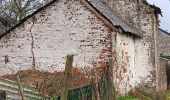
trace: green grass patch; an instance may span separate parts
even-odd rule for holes
[[[126,96],[120,96],[115,99],[118,100],[170,100],[170,90],[168,90],[164,92],[160,92],[148,93],[144,91],[141,92],[141,89],[140,92],[137,93],[139,94],[135,93],[133,94],[132,92],[129,96],[129,94]]]
[[[119,96],[119,98],[118,96],[116,100],[139,100],[137,97],[133,96]]]

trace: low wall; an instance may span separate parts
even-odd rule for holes
[[[168,60],[166,72],[167,72],[167,84],[169,90],[170,88],[170,60]]]
[[[157,76],[158,80],[157,78],[159,88],[158,86],[158,89],[159,91],[163,91],[167,89],[167,85],[169,82],[168,83],[168,78],[170,78],[169,75],[170,77],[170,68],[169,63],[168,65],[169,60],[164,58],[160,58],[159,61],[160,65],[157,70]]]

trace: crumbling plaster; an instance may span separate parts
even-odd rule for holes
[[[143,29],[142,39],[134,39],[134,44],[135,48],[134,53],[135,57],[134,62],[134,68],[133,70],[134,76],[130,78],[133,78],[134,84],[143,83],[147,83],[155,89],[157,82],[156,84],[157,76],[156,78],[157,73],[158,65],[159,61],[157,53],[157,43],[156,36],[158,32],[157,27],[158,29],[158,20],[157,15],[152,7],[149,6],[142,2],[145,0],[99,0],[105,3],[106,5],[110,7],[110,9],[127,22],[135,27],[140,28],[142,31]]]
[[[112,42],[111,35],[115,33],[109,29],[106,25],[82,4],[77,0],[70,1],[64,0],[59,0],[51,5],[28,20],[22,25],[12,31],[2,38],[1,39],[0,47],[1,47],[0,51],[1,64],[3,68],[1,69],[10,70],[7,68],[15,69],[16,71],[21,68],[24,69],[28,68],[33,67],[43,70],[63,70],[65,66],[65,59],[66,55],[70,53],[74,54],[74,66],[83,67],[89,67],[97,64],[96,62],[105,61],[111,54],[111,47],[112,49],[111,40]],[[10,61],[5,65],[5,58],[6,54]]]
[[[9,70],[7,67],[9,67],[13,69],[28,68],[34,67],[43,70],[64,70],[65,58],[68,53],[74,53],[74,66],[83,67],[89,67],[93,66],[98,65],[98,67],[103,67],[102,61],[103,62],[107,61],[107,58],[112,56],[116,58],[113,67],[114,72],[113,73],[114,80],[117,90],[120,90],[121,93],[125,93],[133,87],[140,83],[146,83],[148,82],[152,84],[152,88],[156,86],[156,78],[155,57],[154,24],[153,17],[153,13],[148,13],[145,9],[145,5],[141,2],[133,0],[116,0],[102,1],[113,11],[120,17],[132,25],[143,30],[142,38],[135,38],[134,36],[122,33],[116,31],[112,31],[105,23],[98,18],[82,4],[81,4],[79,0],[59,0],[54,3],[28,20],[22,25],[13,30],[0,40],[0,65],[4,65],[2,69]],[[5,58],[6,54],[9,58],[9,62],[5,65]]]

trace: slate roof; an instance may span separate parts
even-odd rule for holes
[[[142,35],[142,31],[138,29],[137,29],[133,26],[127,23],[123,20],[115,15],[111,10],[102,3],[100,1],[96,0],[84,0],[87,2],[96,10],[104,17],[113,25],[116,27],[120,28],[126,33],[130,33],[136,36],[140,36]],[[52,4],[58,0],[52,0],[51,2],[40,8],[35,11],[35,12],[28,16],[23,19],[17,24],[5,33],[0,35],[0,39],[1,38],[11,31],[15,29],[17,27],[21,25],[27,20],[42,10],[44,10],[44,9]],[[156,11],[158,10],[159,11],[158,7],[153,6],[149,5],[150,6],[156,10]],[[145,2],[145,3],[149,4],[146,2]]]
[[[115,15],[117,14],[114,14],[114,12],[110,10],[107,6],[98,0],[87,0],[97,11],[98,9],[98,13],[99,12],[115,26],[120,28],[123,29],[124,32],[127,33],[132,33],[133,35],[140,36],[142,35],[142,31],[129,24],[120,18]]]

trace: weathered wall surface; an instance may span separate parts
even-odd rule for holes
[[[169,90],[170,86],[170,61],[168,61],[167,66],[166,72],[167,74],[167,87]]]
[[[116,37],[116,50],[117,54],[116,57],[117,61],[117,65],[115,69],[114,76],[115,86],[118,91],[119,92],[123,94],[124,94],[131,89],[134,84],[133,81],[134,66],[135,64],[134,60],[135,56],[135,47],[134,40],[133,36],[130,36],[126,34],[120,34],[118,33]]]
[[[112,31],[99,19],[83,5],[77,0],[67,1],[69,0],[60,0],[52,4],[50,7],[49,7],[40,12],[27,21],[21,26],[12,31],[0,40],[0,61],[1,69],[1,73],[4,69],[8,69],[5,71],[9,71],[9,67],[12,69],[28,68],[34,66],[39,69],[45,70],[60,69],[64,69],[65,62],[65,58],[68,53],[74,53],[74,66],[86,67],[95,65],[97,61],[100,62],[99,65],[109,56],[111,56],[111,39]]]
[[[2,34],[3,33],[5,28],[4,27],[2,23],[0,21],[0,34]]]
[[[143,3],[143,0],[100,0],[102,1],[112,9],[118,15],[127,22],[132,25],[143,30],[143,35],[141,39],[136,39],[134,40],[135,50],[134,49],[135,55],[134,61],[135,63],[133,73],[133,77],[129,77],[134,79],[134,84],[143,83],[151,83],[150,86],[152,85],[154,88],[156,85],[156,71],[155,56],[156,58],[155,51],[155,39],[154,35],[156,34],[157,23],[154,19],[154,18],[157,19],[155,15],[153,15],[154,13],[152,8],[151,8],[147,5]],[[155,25],[153,24],[154,22],[155,24]]]
[[[165,53],[163,52],[167,53],[170,53],[170,33],[166,32],[161,29],[160,29],[158,34],[159,48],[159,52],[162,53],[160,52]]]
[[[170,84],[169,86],[170,80],[170,65],[169,60],[165,59],[166,58],[161,58],[160,61],[160,65],[159,69],[160,71],[158,72],[161,72],[157,74],[160,74],[157,76],[161,77],[157,79],[159,79],[158,82],[160,83],[158,83],[160,86],[160,90],[163,90],[167,89],[167,85],[169,89]],[[170,42],[169,44],[170,40],[170,34],[167,32],[161,29],[159,29],[159,32],[157,38],[158,36],[158,51],[159,49],[158,55],[160,55],[160,53],[163,53],[163,55],[168,55],[166,56],[170,55]]]
[[[163,58],[158,59],[160,60],[159,63],[160,61],[159,73],[158,77],[159,76],[158,80],[159,78],[158,83],[160,87],[159,88],[159,90],[164,91],[167,89],[167,74],[168,64],[168,60]]]
[[[144,31],[142,38],[135,38],[131,36],[124,34],[117,33],[113,32],[99,19],[83,5],[77,0],[59,0],[43,11],[40,12],[24,23],[24,25],[19,27],[4,37],[0,41],[0,65],[5,69],[10,70],[6,67],[11,67],[11,69],[28,68],[34,66],[39,69],[46,70],[51,70],[55,69],[63,70],[65,62],[65,58],[68,53],[74,53],[74,66],[88,67],[91,66],[99,65],[99,67],[104,65],[103,61],[107,60],[107,57],[113,55],[114,58],[116,55],[116,65],[114,65],[114,79],[116,86],[120,91],[122,93],[126,93],[132,87],[136,86],[136,84],[146,82],[144,83],[150,82],[154,87],[156,83],[155,80],[155,61],[154,59],[155,55],[153,27],[153,18],[152,14],[146,13],[146,11],[141,7],[145,7],[143,3],[139,3],[134,0],[130,0],[125,2],[125,0],[114,0],[106,2],[114,12],[117,11],[117,14],[129,23],[136,26]]]
[[[32,62],[31,45],[31,35],[29,33],[28,28],[26,31],[26,28],[24,29],[17,28],[17,29],[9,34],[8,34],[0,40],[0,69],[0,74],[3,74],[7,72],[5,71],[12,72],[15,70],[18,70],[20,68],[24,68],[31,67],[32,65],[31,61]]]

